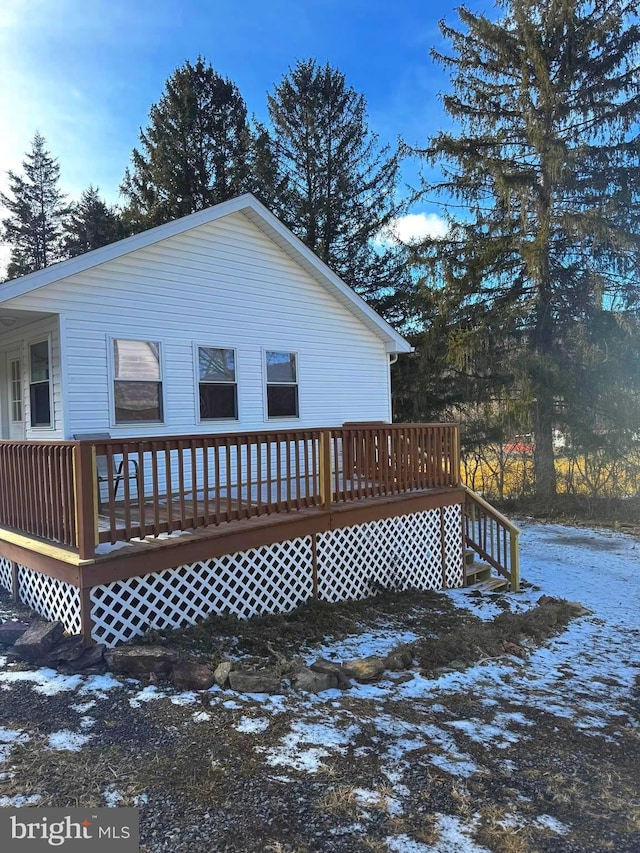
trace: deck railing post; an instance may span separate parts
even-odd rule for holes
[[[74,474],[77,544],[80,559],[94,559],[97,540],[97,529],[98,525],[97,510],[97,495],[96,460],[95,447],[87,442],[79,442],[74,449]]]
[[[454,458],[453,461],[453,485],[460,486],[462,481],[461,470],[461,451],[460,428],[460,424],[454,424],[453,449]]]
[[[329,509],[332,501],[333,482],[332,471],[331,436],[331,431],[325,430],[320,432],[319,447],[319,472],[320,500],[321,504],[324,509]]]
[[[511,531],[510,540],[510,579],[511,591],[519,591],[520,587],[519,553],[519,533]]]

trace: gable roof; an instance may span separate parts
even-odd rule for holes
[[[321,284],[336,298],[378,336],[384,340],[386,351],[393,353],[404,353],[412,351],[411,345],[346,284],[299,239],[249,192],[240,196],[79,256],[53,265],[0,285],[0,304],[76,274],[92,268],[163,240],[238,212],[243,214],[313,278]]]

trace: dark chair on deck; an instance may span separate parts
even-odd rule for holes
[[[120,483],[125,479],[138,481],[138,460],[128,458],[128,469],[124,470],[125,463],[124,458],[117,463],[114,458],[110,467],[107,455],[96,455],[96,468],[98,484],[98,496],[99,506],[101,506],[100,484],[112,482],[114,499],[115,501]],[[96,433],[74,434],[74,440],[89,440],[97,442],[111,440],[111,435],[107,432],[102,433]]]

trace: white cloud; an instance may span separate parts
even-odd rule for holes
[[[396,218],[392,221],[379,238],[381,244],[393,242],[410,243],[429,237],[438,239],[443,238],[447,235],[448,227],[446,221],[436,213],[415,213]]]

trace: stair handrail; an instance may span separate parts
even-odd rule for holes
[[[509,532],[509,568],[499,563],[489,554],[480,548],[476,543],[469,539],[468,533],[465,528],[465,543],[478,553],[509,579],[512,591],[518,591],[520,587],[519,548],[519,537],[521,532],[520,528],[476,492],[462,483],[461,487],[465,494],[466,499],[478,505],[500,525]]]

